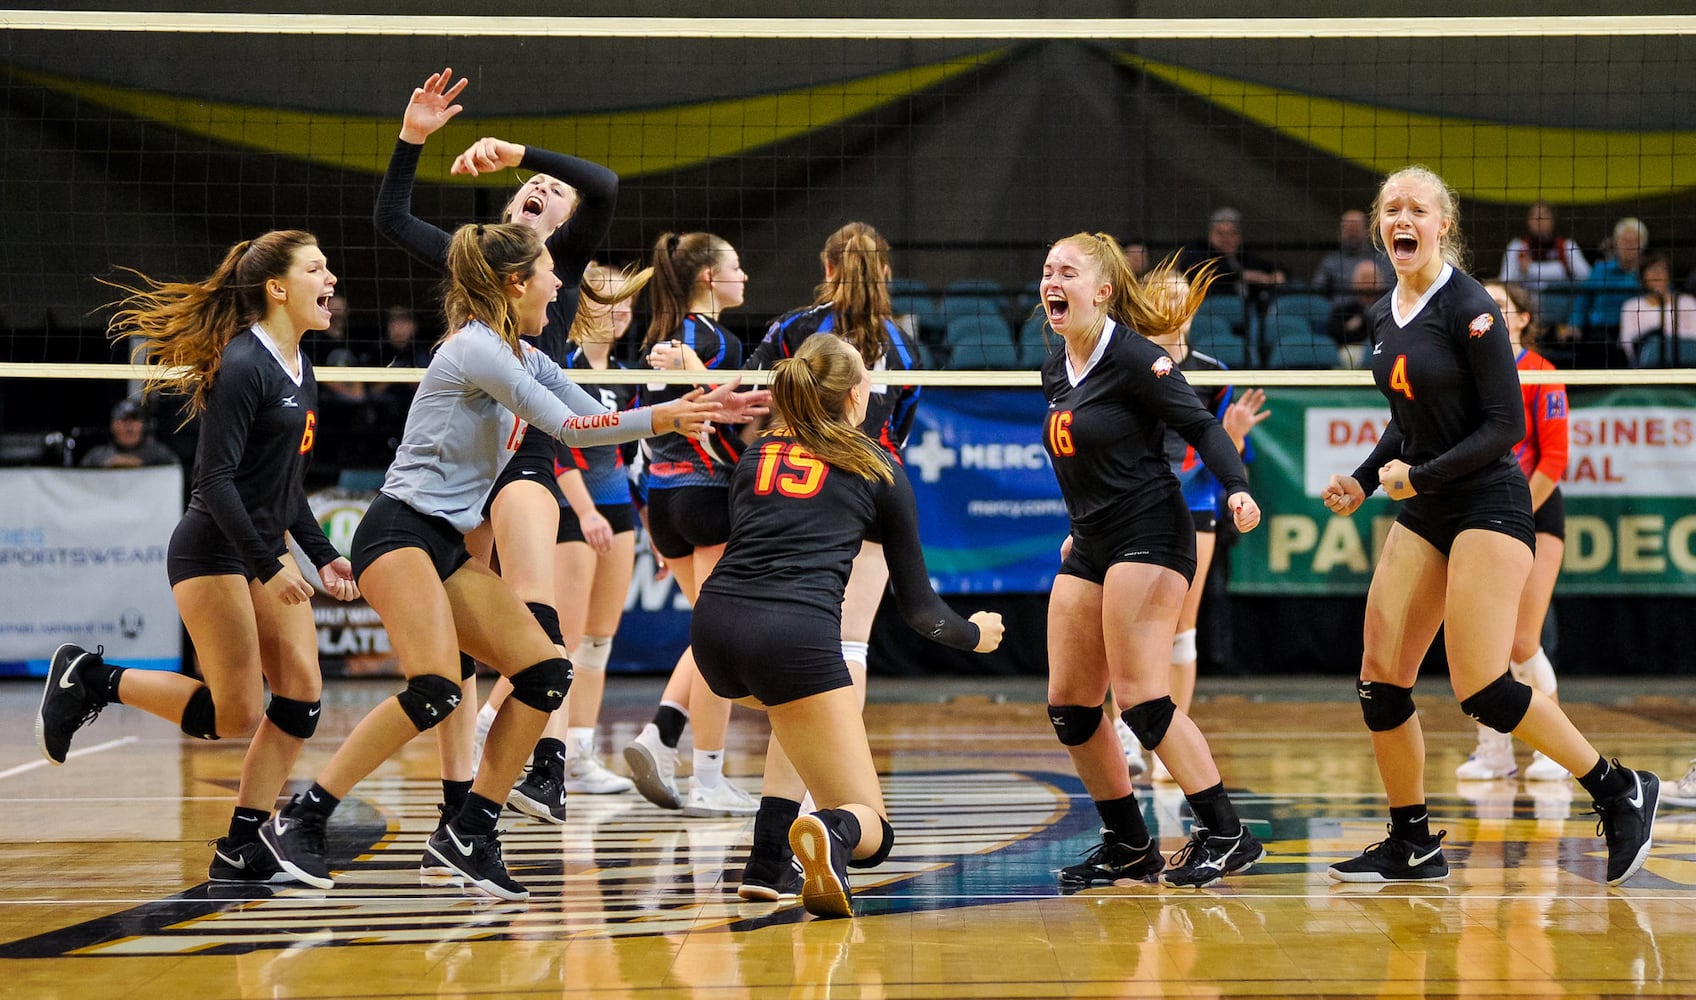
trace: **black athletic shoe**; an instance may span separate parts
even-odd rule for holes
[[[298,881],[316,888],[329,889],[334,885],[326,861],[326,818],[316,813],[295,812],[294,805],[301,798],[297,793],[286,807],[278,812],[260,828],[260,839],[282,870]]]
[[[529,891],[509,876],[502,855],[498,834],[482,836],[461,836],[449,822],[443,825],[427,842],[427,849],[469,884],[490,895],[510,901],[524,901],[529,899]]]
[[[420,865],[420,877],[433,879],[457,877],[458,871],[445,863],[426,847],[422,854]],[[445,804],[438,803],[436,807],[438,814],[438,821],[432,834],[439,833],[447,824],[449,819]]]
[[[100,662],[104,647],[97,647],[97,652],[91,653],[78,646],[66,643],[58,647],[51,658],[36,722],[36,734],[40,750],[49,761],[57,765],[65,763],[73,735],[96,718],[107,702],[103,693],[94,691],[80,681],[77,668],[90,660]]]
[[[852,846],[842,842],[817,812],[796,818],[789,830],[789,843],[802,870],[801,897],[804,908],[817,916],[852,917],[851,894],[847,866]]]
[[[1195,827],[1189,840],[1171,859],[1171,867],[1160,874],[1160,882],[1169,887],[1202,888],[1217,882],[1226,875],[1246,871],[1266,855],[1265,847],[1244,827],[1233,839],[1212,835],[1205,827]]]
[[[1436,881],[1448,878],[1449,868],[1441,850],[1441,845],[1446,836],[1446,829],[1426,843],[1420,844],[1393,836],[1368,847],[1359,857],[1333,865],[1327,871],[1332,879],[1344,882],[1391,882]]]
[[[1660,783],[1658,776],[1650,771],[1628,771],[1633,777],[1633,785],[1629,791],[1605,801],[1596,801],[1593,810],[1598,817],[1597,834],[1605,837],[1608,853],[1606,873],[1608,885],[1619,885],[1638,871],[1646,859],[1651,847],[1653,825],[1659,801]],[[1614,767],[1621,767],[1617,759],[1612,762]]]
[[[1138,847],[1120,842],[1107,840],[1104,833],[1103,843],[1094,849],[1079,863],[1060,869],[1060,880],[1063,885],[1086,886],[1100,882],[1110,883],[1121,880],[1146,880],[1157,875],[1164,869],[1166,861],[1159,851],[1156,840],[1151,837],[1145,845]]]
[[[798,863],[792,858],[786,861],[762,858],[750,860],[746,866],[737,893],[741,899],[752,901],[774,902],[786,897],[794,897],[800,894],[805,882],[805,876]]]
[[[208,877],[210,881],[221,883],[268,884],[294,882],[293,878],[282,870],[268,849],[259,840],[239,845],[231,844],[227,837],[214,841],[214,856],[209,866]]]
[[[509,809],[549,824],[563,825],[567,817],[566,791],[564,785],[564,763],[562,759],[531,765],[522,781],[509,792],[506,804]]]

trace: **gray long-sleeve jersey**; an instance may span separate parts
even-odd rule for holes
[[[481,523],[483,503],[499,472],[523,436],[524,423],[541,428],[570,446],[614,444],[652,435],[651,408],[612,412],[573,382],[557,364],[526,343],[519,357],[489,326],[475,320],[441,343],[423,376],[407,416],[402,441],[386,475],[382,492],[422,513],[443,517],[464,533]]]

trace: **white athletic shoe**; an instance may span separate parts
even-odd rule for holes
[[[1693,758],[1685,775],[1670,785],[1662,785],[1661,801],[1668,804],[1684,807],[1696,807],[1696,758]]]
[[[683,811],[684,816],[702,817],[752,816],[758,812],[759,801],[727,778],[723,778],[719,784],[711,788],[706,788],[693,781]]]
[[[636,785],[631,779],[618,775],[607,768],[593,751],[568,744],[564,775],[564,787],[569,794],[590,794],[594,795],[617,794],[633,790]]]
[[[1477,745],[1467,760],[1456,768],[1456,777],[1463,780],[1493,780],[1513,777],[1519,771],[1515,762],[1511,735],[1500,733],[1480,725]]]
[[[664,809],[677,810],[683,805],[676,776],[678,752],[676,748],[666,747],[660,739],[657,727],[649,722],[623,752],[636,788],[649,802]]]
[[[1115,727],[1124,750],[1125,759],[1129,775],[1134,778],[1143,774],[1148,768],[1142,753],[1140,744],[1126,723],[1120,718],[1115,718]]]
[[[1559,782],[1568,780],[1571,776],[1568,770],[1539,751],[1534,751],[1532,759],[1525,771],[1524,776],[1528,781],[1541,782]]]

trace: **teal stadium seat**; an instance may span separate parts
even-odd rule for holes
[[[940,343],[945,335],[946,319],[941,308],[927,285],[915,279],[892,278],[889,282],[892,311],[896,316],[911,316],[913,320],[913,331],[923,343],[934,345]]]
[[[945,344],[950,354],[944,367],[954,370],[990,369],[1015,369],[1020,367],[1019,352],[1011,326],[999,314],[962,315],[949,320]]]
[[[1054,347],[1062,342],[1058,336],[1047,329],[1046,315],[1040,312],[1034,312],[1021,326],[1018,337],[1018,346],[1019,368],[1033,370],[1040,369]]]
[[[1192,351],[1208,355],[1231,369],[1250,368],[1247,341],[1236,333],[1229,321],[1221,316],[1200,312],[1194,317],[1188,336],[1188,345]]]
[[[1338,358],[1336,345],[1327,335],[1315,332],[1305,319],[1297,316],[1278,314],[1269,317],[1265,325],[1264,351],[1265,367],[1275,369],[1330,369],[1336,367]]]
[[[1325,337],[1332,306],[1331,300],[1325,296],[1302,292],[1279,294],[1274,302],[1269,315],[1294,317],[1304,320],[1318,336]]]

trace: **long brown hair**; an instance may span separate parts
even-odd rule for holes
[[[1500,287],[1514,310],[1528,316],[1529,322],[1519,337],[1521,347],[1534,348],[1541,336],[1544,328],[1533,295],[1521,283],[1496,280],[1489,280],[1484,282],[1487,291],[1490,287]]]
[[[267,310],[265,281],[286,276],[299,248],[318,245],[313,234],[295,229],[269,232],[231,247],[213,273],[200,281],[161,282],[133,269],[124,269],[141,281],[140,287],[105,279],[98,280],[125,293],[107,329],[112,340],[134,337],[139,341],[132,350],[132,362],[163,366],[148,376],[143,392],[155,392],[167,383],[187,397],[188,417],[205,411],[208,393],[220,367],[222,351],[235,335],[263,318]]]
[[[826,336],[806,338],[793,357],[781,360],[774,366],[771,387],[772,399],[780,424],[777,430],[792,435],[809,451],[832,466],[863,478],[893,482],[893,474],[884,453],[870,438],[848,421],[848,391],[860,383],[864,365],[857,353],[844,339]]]
[[[527,226],[510,224],[470,224],[462,226],[453,234],[448,253],[448,277],[443,290],[443,305],[449,336],[473,320],[483,321],[507,344],[516,356],[522,356],[516,317],[506,288],[510,277],[529,278],[543,250],[542,238]]]
[[[652,278],[648,284],[651,320],[642,345],[643,354],[660,340],[672,338],[681,327],[696,282],[702,270],[713,268],[715,254],[733,250],[728,242],[710,233],[702,232],[679,233],[666,231],[655,242],[652,255]]]
[[[1186,273],[1179,270],[1175,255],[1169,256],[1140,278],[1136,276],[1117,240],[1108,233],[1077,233],[1055,242],[1074,246],[1096,263],[1101,280],[1110,284],[1112,291],[1103,311],[1118,324],[1124,325],[1146,337],[1155,338],[1177,333],[1193,318],[1218,274],[1211,261]],[[1183,278],[1187,285],[1187,294],[1177,294],[1175,278]]]
[[[867,365],[876,365],[891,344],[885,325],[893,316],[887,279],[890,269],[890,244],[871,225],[851,221],[830,235],[819,256],[827,271],[827,277],[815,290],[815,306],[828,305],[835,320],[836,332],[858,350]]]
[[[654,272],[651,267],[635,271],[630,267],[615,269],[591,260],[580,281],[581,297],[606,308],[634,297],[649,283]],[[586,337],[606,320],[610,327],[610,315],[579,306],[567,337],[574,343],[583,344]]]

